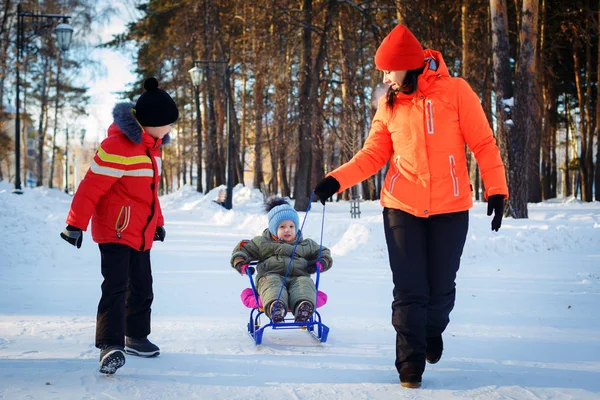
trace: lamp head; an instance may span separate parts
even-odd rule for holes
[[[61,51],[66,51],[69,47],[71,42],[73,31],[73,27],[69,24],[64,21],[55,28],[55,32],[58,45]]]

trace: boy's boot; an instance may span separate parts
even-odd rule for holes
[[[423,370],[415,365],[414,364],[406,363],[401,367],[400,372],[400,376],[401,386],[408,388],[417,388],[421,387],[422,376]]]
[[[441,335],[434,337],[428,337],[427,340],[426,359],[430,364],[434,364],[438,362],[441,358],[443,350],[443,343]]]
[[[154,344],[147,339],[147,337],[141,338],[136,338],[126,337],[125,344],[125,352],[128,354],[148,358],[157,356],[161,353],[159,347]]]
[[[305,322],[309,320],[312,315],[314,311],[314,307],[311,302],[305,300],[300,302],[296,309],[295,316],[295,322]]]
[[[104,345],[101,349],[100,357],[99,361],[100,365],[99,371],[104,374],[113,374],[121,367],[125,364],[125,354],[122,347],[117,345]]]
[[[280,323],[284,322],[285,318],[285,316],[287,313],[287,307],[282,301],[278,300],[271,302],[270,311],[270,316],[272,320],[273,323]]]

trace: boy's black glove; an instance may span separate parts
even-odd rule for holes
[[[164,227],[162,226],[157,226],[155,232],[153,241],[159,241],[164,242],[164,240],[166,236],[166,231]]]
[[[323,268],[321,264],[318,260],[311,260],[313,261],[308,261],[307,265],[307,269],[310,275],[316,273],[318,267],[320,273],[321,271],[322,273]]]
[[[81,248],[83,235],[82,230],[76,227],[70,225],[66,225],[68,226],[60,233],[60,237],[72,245],[77,247],[78,249]]]
[[[490,216],[494,213],[494,216],[491,223],[491,227],[492,231],[498,231],[501,226],[503,216],[504,208],[504,195],[497,194],[499,195],[495,195],[489,196],[488,200],[488,204],[487,215]]]
[[[328,176],[321,180],[317,185],[314,190],[315,193],[318,197],[323,205],[325,205],[326,200],[330,198],[334,194],[338,192],[340,188],[340,184],[336,179],[331,176]]]

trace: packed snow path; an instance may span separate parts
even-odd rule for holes
[[[128,356],[126,365],[111,377],[98,374],[98,350],[93,347],[96,309],[101,285],[98,249],[87,231],[81,250],[70,246],[59,237],[72,198],[59,191],[44,189],[26,190],[23,196],[12,195],[10,184],[0,183],[0,399],[403,399],[600,399],[600,205],[565,200],[529,206],[529,220],[505,219],[499,233],[492,233],[484,204],[477,204],[472,211],[470,229],[457,284],[457,303],[444,337],[445,351],[441,362],[426,369],[422,389],[413,390],[400,387],[394,364],[395,333],[391,325],[391,280],[378,202],[361,203],[361,219],[350,219],[348,202],[327,203],[324,244],[332,249],[334,264],[332,270],[322,275],[322,289],[328,293],[329,303],[319,310],[331,330],[327,343],[322,344],[301,330],[266,330],[262,346],[255,346],[245,330],[249,311],[240,302],[239,295],[249,282],[228,266],[231,250],[238,241],[260,233],[268,221],[261,209],[262,194],[242,187],[235,188],[234,209],[229,212],[212,202],[217,192],[202,196],[188,187],[161,199],[168,231],[165,243],[157,243],[152,251],[155,298],[151,339],[161,347],[162,354],[153,360]],[[314,204],[303,233],[319,241],[321,204]]]

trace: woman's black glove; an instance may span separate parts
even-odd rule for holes
[[[326,200],[330,198],[334,194],[338,192],[340,188],[340,184],[336,179],[331,176],[328,176],[321,180],[317,185],[314,190],[315,193],[318,197],[323,205],[325,205]]]
[[[503,216],[504,208],[504,195],[497,194],[499,195],[493,195],[489,196],[488,200],[488,204],[487,215],[490,216],[494,213],[494,216],[491,223],[491,227],[492,231],[498,231],[501,226]]]
[[[157,226],[155,232],[153,241],[159,241],[164,242],[164,240],[166,236],[166,231],[164,227],[162,226]]]
[[[60,237],[72,245],[77,247],[78,249],[81,248],[83,235],[82,230],[73,226],[69,225],[60,233]]]

